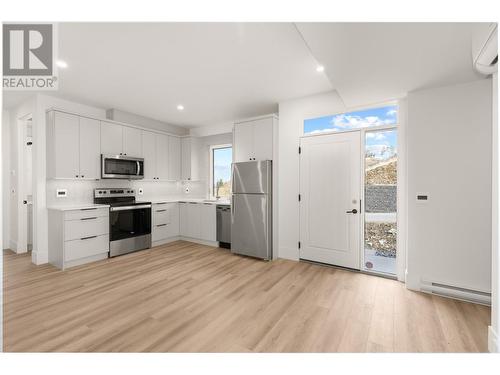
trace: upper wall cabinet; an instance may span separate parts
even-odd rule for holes
[[[199,139],[194,137],[186,137],[181,139],[181,180],[193,180],[195,181],[200,179],[199,162],[199,156],[200,148]]]
[[[51,110],[48,114],[47,143],[47,174],[49,178],[74,179],[99,179],[100,175],[100,151],[99,147],[100,129],[100,125],[98,120],[91,119],[61,112]]]
[[[178,137],[168,136],[168,140],[169,144],[168,149],[168,179],[173,181],[176,180],[181,180],[181,139]]]
[[[180,147],[176,145],[180,142],[180,138],[169,136],[162,134],[146,131],[142,131],[142,148],[143,150],[145,179],[150,180],[178,180],[179,178],[170,174],[170,165],[174,169],[174,173],[179,173],[180,167]],[[173,145],[173,149],[171,151],[171,145]]]
[[[274,116],[269,116],[269,117],[248,121],[237,123],[234,126],[234,142],[233,146],[234,162],[240,162],[254,160],[273,160],[273,129],[276,120]]]
[[[142,130],[105,121],[101,121],[101,154],[121,155],[125,155],[133,157],[142,157],[142,152],[141,131]]]

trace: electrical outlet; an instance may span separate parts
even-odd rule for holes
[[[68,190],[66,189],[57,189],[56,192],[56,197],[58,198],[67,197]]]
[[[140,188],[138,190],[138,195],[143,195],[143,190],[144,189]]]
[[[187,185],[185,188],[185,193],[188,194],[189,192],[189,188]]]

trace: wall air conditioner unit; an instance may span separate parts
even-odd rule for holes
[[[487,24],[483,24],[477,34],[473,36],[472,43],[472,51],[473,65],[475,69],[482,74],[488,75],[497,72],[498,51],[497,32],[497,23],[489,23]]]

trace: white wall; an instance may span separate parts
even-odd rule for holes
[[[499,140],[500,134],[498,126],[498,74],[494,73],[492,81],[492,104],[493,108],[492,123],[493,132],[492,141],[492,147],[493,151],[492,158],[493,163],[492,166],[492,297],[491,324],[488,335],[488,346],[490,352],[500,352],[500,346],[498,341],[499,333],[500,311],[500,297],[499,293],[500,289],[500,283],[499,272],[500,268],[499,245],[499,217],[500,205],[499,185],[500,180],[499,165]]]
[[[207,126],[192,128],[188,131],[191,136],[201,137],[205,137],[209,136],[222,134],[227,133],[232,133],[233,125],[234,127],[234,122],[228,122],[211,126]]]
[[[0,211],[3,215],[0,218],[0,242],[4,245],[4,225],[5,221],[4,214],[3,216],[6,200],[4,197],[4,192],[6,187],[4,183],[5,176],[4,176],[3,172],[9,169],[5,169],[4,148],[4,128],[8,127],[9,121],[9,115],[7,111],[2,111],[2,118],[1,122],[2,128],[0,134],[0,154],[2,157],[2,162],[0,165],[0,175],[2,180],[2,184],[0,186],[0,190],[2,193],[2,199],[0,202]],[[0,257],[0,352],[4,351],[3,350],[3,275],[3,248],[2,253]]]
[[[298,150],[300,138],[302,134],[304,119],[329,115],[345,111],[344,103],[335,91],[279,103],[278,158],[279,162],[278,177],[279,182],[278,201],[278,238],[279,246],[278,257],[287,259],[298,260],[299,256],[298,244],[299,238],[299,206],[298,202],[299,186],[299,159]]]
[[[492,134],[491,121],[491,78],[469,83],[425,90],[409,93],[408,98],[407,152],[408,200],[408,246],[407,287],[420,290],[422,280],[426,280],[459,287],[487,292],[491,290],[491,141]],[[419,192],[430,195],[427,202],[417,202],[416,196]]]

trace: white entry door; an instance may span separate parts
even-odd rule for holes
[[[360,269],[360,201],[361,175],[360,132],[355,132],[310,137],[301,139],[300,174],[300,239],[301,243],[300,258],[355,269]]]

